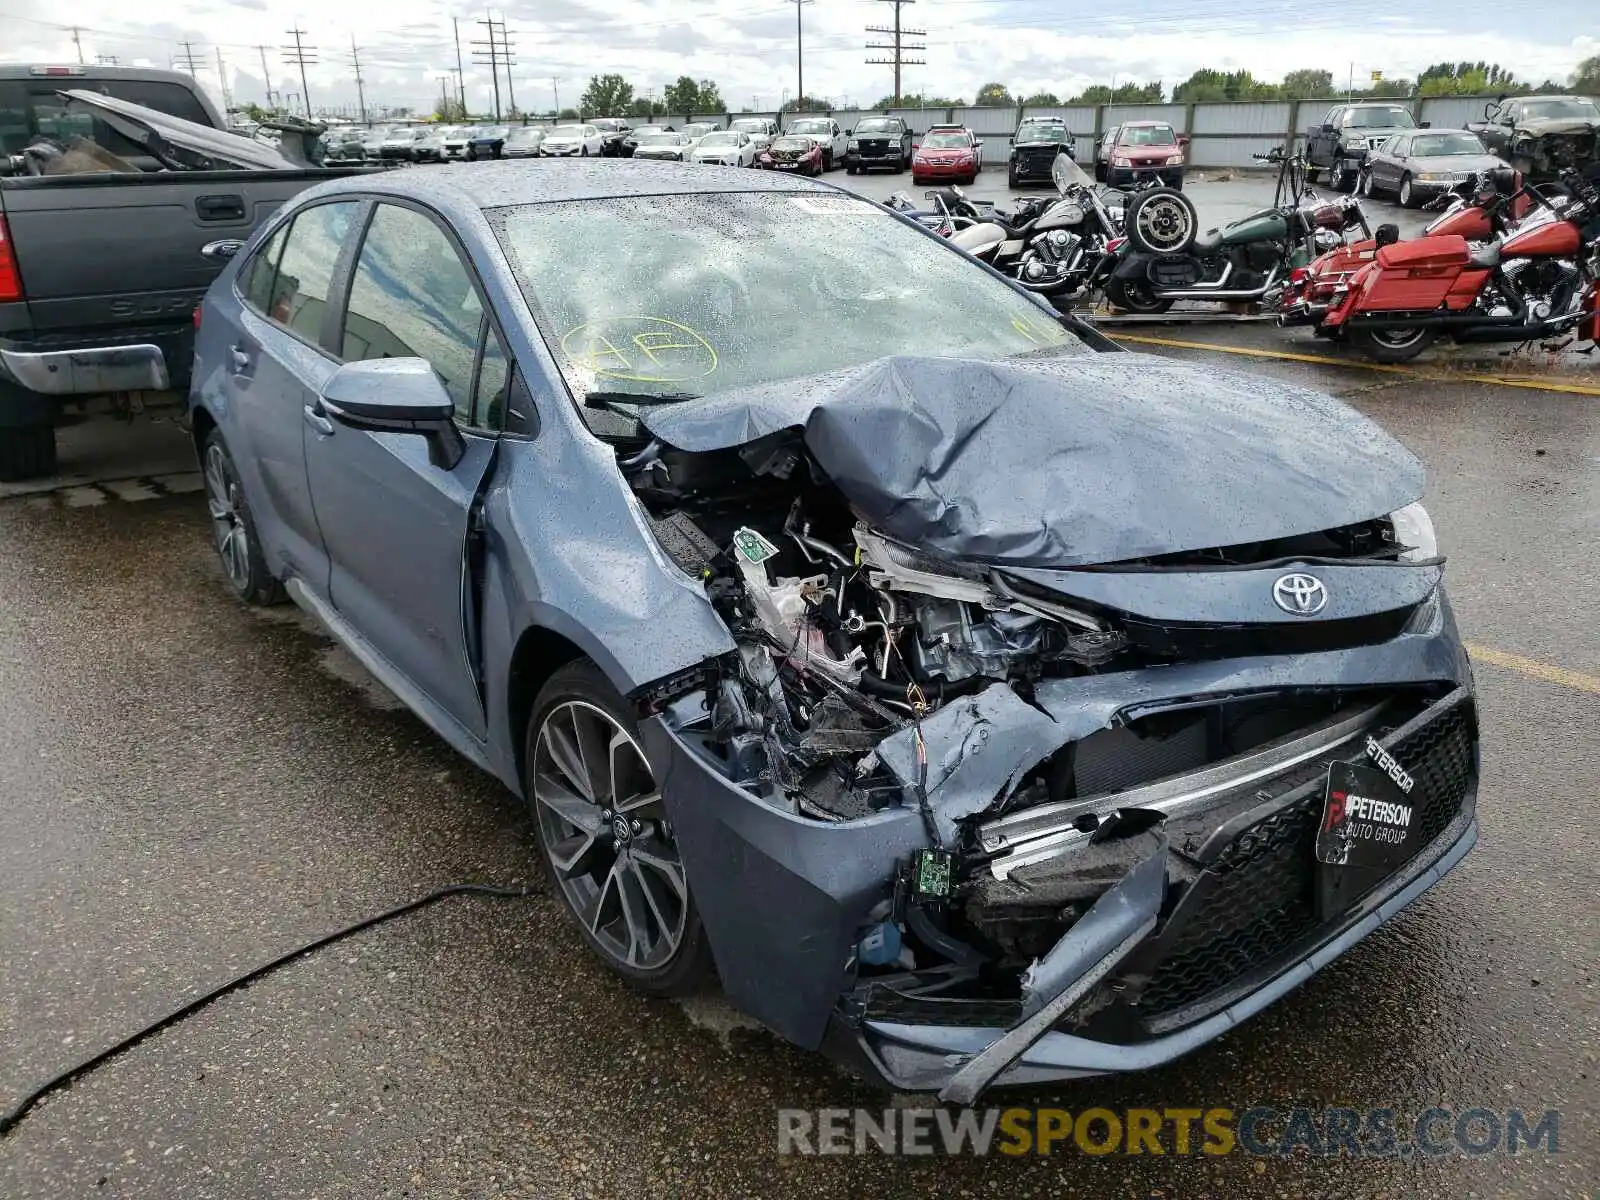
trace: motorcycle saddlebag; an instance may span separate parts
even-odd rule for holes
[[[1377,253],[1377,261],[1385,270],[1423,270],[1465,266],[1471,257],[1466,239],[1458,235],[1419,238],[1385,246]]]
[[[1153,284],[1161,288],[1181,288],[1193,286],[1201,280],[1203,273],[1199,264],[1192,259],[1182,256],[1165,256],[1154,258],[1150,261],[1146,274],[1147,279]]]

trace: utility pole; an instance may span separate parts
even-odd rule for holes
[[[355,81],[358,91],[358,100],[360,116],[360,120],[364,125],[367,120],[367,112],[364,99],[364,90],[359,59],[359,52],[353,33],[351,39],[352,48],[351,57]]]
[[[293,47],[283,46],[285,62],[291,65],[298,65],[302,81],[302,90],[300,94],[303,101],[307,118],[311,118],[311,108],[305,67],[309,64],[317,64],[316,47],[304,45],[302,41],[305,32],[296,27],[286,32],[295,39]]]
[[[71,32],[77,55],[77,60],[81,65],[85,62],[83,51],[81,44],[79,27],[75,26],[71,28]]]
[[[456,74],[458,95],[463,119],[466,119],[467,112],[464,87],[464,71],[462,59],[458,18],[452,17],[457,63]]]
[[[178,43],[184,47],[184,53],[174,57],[175,65],[179,66],[195,77],[200,65],[199,60],[194,53],[193,48],[194,43],[189,40]]]
[[[897,103],[901,99],[902,71],[906,65],[925,65],[925,59],[906,57],[907,52],[926,51],[926,44],[905,42],[905,38],[926,37],[926,30],[902,29],[901,9],[916,0],[877,0],[894,5],[894,23],[892,27],[868,26],[866,32],[892,35],[892,43],[868,43],[866,48],[870,50],[892,50],[893,58],[875,58],[866,60],[868,64],[883,65],[892,65],[894,73],[894,98]]]
[[[493,83],[495,120],[498,124],[502,118],[499,83],[499,66],[507,61],[503,54],[503,23],[495,21],[486,15],[486,19],[476,22],[487,29],[488,38],[470,41],[474,63],[490,65]],[[509,87],[509,70],[508,66],[508,91]]]
[[[803,26],[802,15],[804,6],[814,2],[814,0],[789,0],[796,6],[797,60],[797,78],[796,111],[800,112],[806,95],[803,84]]]
[[[231,94],[227,78],[226,70],[220,47],[216,47],[215,51],[220,85],[224,101],[225,112],[233,107]]]
[[[257,48],[260,55],[260,60],[263,72],[263,78],[265,93],[266,107],[271,110],[274,106],[273,97],[274,93],[271,84],[266,54],[266,49],[264,45],[258,44]]]
[[[559,94],[558,79],[552,78],[552,87],[555,109],[554,107],[553,117],[558,120],[560,111]]]

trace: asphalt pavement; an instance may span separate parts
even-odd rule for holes
[[[1145,331],[1134,348],[1332,391],[1384,424],[1423,458],[1456,608],[1476,658],[1485,746],[1478,849],[1417,904],[1273,1008],[1188,1058],[1143,1076],[1083,1081],[996,1098],[1071,1108],[1322,1106],[1560,1111],[1559,1152],[1381,1162],[1296,1157],[794,1158],[775,1153],[777,1108],[883,1107],[886,1098],[741,1020],[713,995],[678,1004],[643,1000],[614,981],[582,948],[541,881],[521,804],[454,755],[293,608],[249,612],[226,595],[183,432],[159,421],[81,426],[63,438],[64,481],[0,497],[0,1109],[36,1083],[239,972],[330,930],[458,880],[532,886],[532,899],[454,899],[315,953],[176,1025],[46,1101],[0,1144],[0,1195],[19,1199],[76,1197],[681,1196],[1153,1197],[1594,1196],[1600,1169],[1600,910],[1592,835],[1600,774],[1600,567],[1600,394],[1600,371],[1501,382],[1436,366],[1394,372],[1276,355],[1309,351],[1275,330]]]

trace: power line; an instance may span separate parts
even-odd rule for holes
[[[302,41],[305,32],[296,27],[286,32],[295,39],[293,47],[283,45],[284,61],[291,65],[298,65],[302,81],[302,97],[307,118],[311,117],[311,108],[305,67],[309,64],[314,66],[318,61],[316,54],[316,47],[304,45]]]
[[[901,8],[916,0],[877,0],[894,5],[894,22],[892,27],[868,26],[866,32],[892,35],[892,43],[868,43],[866,49],[871,50],[892,50],[892,58],[870,58],[865,61],[870,65],[892,65],[894,78],[893,99],[897,104],[901,97],[902,71],[906,65],[925,65],[926,59],[906,57],[907,52],[919,52],[927,50],[925,43],[909,43],[903,40],[907,37],[926,37],[926,30],[902,29]]]

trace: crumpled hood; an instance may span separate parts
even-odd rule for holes
[[[1526,120],[1516,127],[1516,132],[1520,134],[1528,134],[1536,137],[1575,133],[1583,133],[1600,130],[1600,122],[1585,118],[1538,118]]]
[[[1004,361],[895,357],[824,375],[732,391],[677,405],[641,408],[640,419],[652,434],[685,451],[736,447],[786,429],[798,429],[819,466],[870,525],[906,543],[943,556],[1020,566],[1079,566],[1268,540],[1380,517],[1421,497],[1424,472],[1414,456],[1372,422],[1329,396],[1287,384],[1142,355],[1112,353]]]

